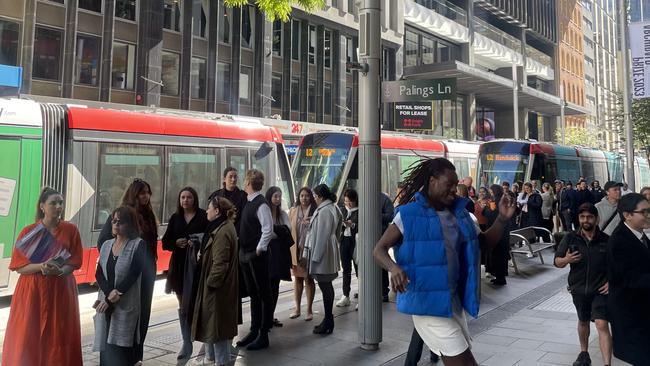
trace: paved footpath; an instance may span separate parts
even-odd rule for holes
[[[494,287],[483,278],[481,312],[479,318],[470,322],[470,329],[473,339],[472,350],[480,365],[506,366],[515,365],[571,365],[579,352],[576,324],[577,320],[570,296],[566,291],[567,269],[558,269],[548,264],[542,266],[537,258],[521,259],[521,275],[510,274],[507,287]],[[276,315],[285,325],[281,328],[274,328],[270,335],[271,347],[266,350],[254,352],[238,351],[236,365],[274,366],[283,365],[369,365],[402,366],[413,327],[410,317],[396,312],[394,303],[383,303],[383,338],[378,351],[365,351],[360,349],[357,335],[358,312],[354,311],[354,303],[348,308],[335,308],[335,329],[332,335],[323,337],[312,334],[312,327],[322,319],[322,315],[316,313],[313,322],[305,322],[300,318],[293,320],[287,318],[293,307],[291,284],[283,282]],[[177,365],[176,355],[181,343],[178,325],[173,311],[159,309],[160,304],[170,304],[171,295],[157,295],[154,299],[154,309],[145,349],[145,365]],[[99,355],[91,350],[92,325],[84,328],[84,361],[86,365],[97,365]],[[590,349],[593,365],[602,365],[595,328],[591,328]],[[420,365],[428,365],[428,352],[425,348]],[[318,290],[314,310],[323,308]],[[335,281],[337,299],[340,294],[340,278]],[[245,334],[249,324],[243,324],[239,330],[239,334]],[[552,253],[546,253],[546,263],[552,263]],[[249,305],[245,303],[244,318],[248,318]],[[616,359],[612,365],[627,365]],[[201,344],[195,342],[195,354]],[[353,280],[353,289],[357,286]]]

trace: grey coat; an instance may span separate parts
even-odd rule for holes
[[[612,205],[607,199],[606,195],[601,201],[595,204],[598,211],[599,227],[604,233],[611,236],[614,230],[616,229],[620,222],[620,217],[617,213],[617,204]],[[605,227],[604,227],[607,222],[616,212],[616,214],[609,224]]]
[[[329,275],[338,273],[340,263],[338,245],[338,238],[340,238],[342,227],[342,216],[338,208],[333,204],[331,200],[326,200],[318,206],[311,220],[306,240],[304,255],[307,255],[309,260],[309,275]]]
[[[550,192],[546,192],[541,194],[542,200],[542,207],[541,207],[543,219],[547,219],[551,218],[553,208],[555,204],[555,198],[556,197],[552,196]]]
[[[123,347],[132,347],[140,341],[139,329],[141,302],[140,298],[141,292],[141,277],[140,275],[133,285],[121,296],[119,301],[113,305],[110,324],[110,328],[106,331],[107,321],[105,313],[96,313],[94,317],[95,335],[93,351],[103,351],[107,343]],[[128,241],[125,245],[115,264],[115,284],[122,282],[129,272],[139,245],[145,245],[143,239],[136,238]],[[100,251],[99,262],[105,277],[108,278],[106,266],[116,239],[110,239],[103,244]],[[98,301],[104,301],[107,297],[100,288],[98,295]]]

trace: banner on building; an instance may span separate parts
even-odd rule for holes
[[[643,22],[638,22],[630,23],[629,27],[632,70],[632,95],[634,99],[650,98],[650,20]]]
[[[395,104],[395,130],[433,130],[433,102],[399,102]]]

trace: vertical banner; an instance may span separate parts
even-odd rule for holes
[[[643,22],[638,22],[630,23],[629,27],[632,70],[632,95],[634,99],[640,99],[650,97],[650,20]]]

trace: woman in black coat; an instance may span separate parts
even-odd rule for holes
[[[650,297],[650,243],[644,233],[644,229],[650,228],[650,204],[641,194],[631,193],[622,197],[618,204],[618,210],[623,219],[610,237],[608,244],[608,283],[609,287],[608,304],[608,316],[612,326],[613,346],[614,354],[617,358],[637,366],[650,365]]]
[[[290,247],[293,245],[288,214],[281,208],[282,192],[280,188],[273,186],[267,190],[265,197],[270,207],[273,219],[275,237],[269,244],[269,274],[273,312],[274,314],[279,295],[279,288],[281,280],[288,281],[292,281],[291,273],[292,263]],[[282,327],[282,323],[274,318],[273,325],[277,327]]]
[[[163,250],[172,251],[167,274],[167,280],[165,289],[166,293],[175,292],[179,303],[179,319],[183,344],[177,359],[186,359],[190,357],[192,352],[192,344],[190,331],[192,311],[190,303],[194,297],[193,288],[193,275],[195,268],[186,268],[188,250],[188,244],[191,248],[192,243],[201,243],[198,234],[203,234],[208,222],[205,210],[199,208],[199,201],[197,191],[191,187],[184,187],[179,193],[176,212],[169,219],[166,231],[162,239]]]
[[[510,259],[509,248],[509,237],[508,233],[515,228],[514,216],[503,230],[503,234],[497,245],[490,251],[486,255],[486,271],[495,277],[491,282],[497,286],[502,286],[507,284],[505,277],[508,276],[508,260]],[[487,226],[491,227],[497,219],[499,211],[498,206],[504,193],[500,185],[495,184],[489,187],[489,192],[492,198],[487,206],[483,209],[483,214],[488,220]]]

